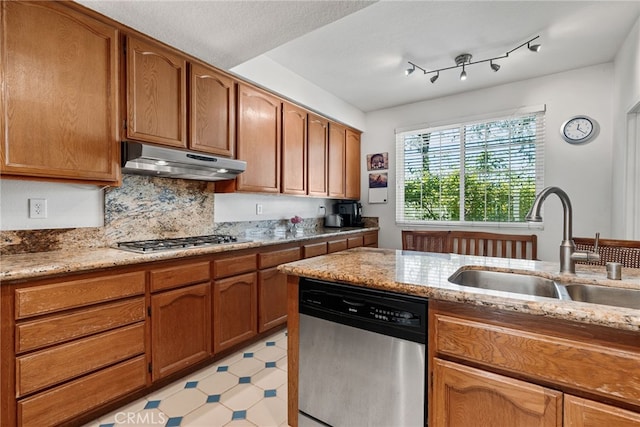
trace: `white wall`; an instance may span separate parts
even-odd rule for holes
[[[612,95],[613,63],[608,63],[538,78],[378,111],[367,114],[366,131],[362,139],[362,154],[389,152],[389,204],[371,204],[363,197],[363,216],[379,216],[381,247],[401,248],[401,228],[395,225],[395,129],[420,124],[442,122],[485,113],[514,110],[519,107],[546,104],[545,186],[553,185],[564,189],[570,197],[573,207],[573,236],[591,236],[598,230],[603,237],[611,235],[612,202],[611,189],[613,133],[612,124]],[[544,217],[544,229],[533,229],[529,232],[538,234],[538,258],[554,261],[558,260],[558,249],[562,236],[562,208],[558,197],[552,196],[545,202]],[[566,143],[560,138],[559,127],[567,118],[579,114],[586,114],[600,122],[600,137],[587,144],[575,146]],[[368,181],[366,168],[363,162],[362,181],[362,194],[366,195]],[[503,229],[498,232],[527,233],[522,229]]]
[[[306,218],[324,217],[326,213],[331,213],[333,205],[332,201],[327,199],[274,195],[250,194],[215,194],[215,203],[214,222],[254,221],[288,219],[296,215]],[[263,213],[257,214],[256,205],[261,205]]]
[[[612,110],[614,119],[613,124],[613,135],[615,143],[613,149],[613,162],[616,166],[613,170],[613,183],[612,188],[614,209],[612,215],[612,235],[619,238],[640,239],[640,230],[634,230],[634,216],[640,216],[640,212],[633,209],[633,204],[640,205],[640,188],[639,184],[633,185],[633,176],[636,176],[635,180],[637,184],[640,168],[638,150],[640,150],[640,137],[637,133],[633,142],[627,136],[627,116],[631,109],[640,104],[640,17],[615,57],[614,65],[613,104]],[[635,152],[635,160],[629,163],[629,152]],[[632,150],[627,150],[627,144],[634,146]]]
[[[19,230],[42,229],[88,227],[102,226],[104,222],[104,192],[101,187],[90,185],[65,184],[20,180],[1,179],[0,188],[0,230]],[[37,219],[29,218],[29,198],[47,199],[47,219]]]

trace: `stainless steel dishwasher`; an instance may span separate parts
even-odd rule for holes
[[[300,332],[299,367],[299,423],[301,427],[323,425],[353,427],[367,426],[398,427],[425,426],[427,402],[425,385],[427,318],[427,300],[409,296],[352,286],[301,278],[299,292]]]

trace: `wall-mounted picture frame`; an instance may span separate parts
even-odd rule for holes
[[[369,176],[369,188],[386,188],[388,185],[388,175],[385,171],[384,173],[370,173]]]
[[[367,167],[369,171],[374,170],[383,170],[388,169],[388,152],[381,153],[367,154]]]

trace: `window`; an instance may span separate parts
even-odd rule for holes
[[[451,125],[399,132],[396,136],[398,166],[397,170],[397,187],[396,222],[402,224],[436,223],[441,224],[489,225],[494,226],[506,225],[515,226],[522,223],[538,191],[543,187],[544,111],[537,111],[480,121],[472,121]]]

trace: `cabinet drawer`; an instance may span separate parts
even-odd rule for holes
[[[303,257],[308,258],[323,255],[327,253],[327,242],[319,242],[321,243],[309,244],[303,246]]]
[[[184,285],[194,284],[204,282],[210,280],[210,266],[209,262],[202,262],[156,269],[150,271],[150,286],[151,292],[172,288]]]
[[[363,235],[364,242],[364,246],[372,246],[377,247],[378,241],[378,233],[376,232],[370,232],[372,233],[367,233]]]
[[[364,242],[363,236],[359,236],[355,237],[352,237],[348,238],[347,243],[348,248],[352,248],[359,247],[363,246]]]
[[[59,424],[126,394],[146,386],[147,366],[144,355],[100,371],[45,392],[41,393],[18,402],[18,425],[25,426],[50,426]]]
[[[15,313],[16,319],[87,305],[99,302],[112,300],[134,295],[139,295],[145,293],[145,271],[136,272],[75,280],[31,287],[27,288],[15,289]]]
[[[441,355],[447,355],[528,377],[534,380],[547,381],[563,386],[585,390],[599,395],[629,402],[636,405],[640,404],[640,351],[634,352],[593,344],[494,325],[477,322],[470,320],[436,314],[434,342],[436,352]]]
[[[67,313],[56,316],[26,322],[16,325],[16,354],[53,344],[111,329],[144,320],[146,315],[145,303],[143,297],[133,299],[110,303],[90,308],[81,309],[71,313]]]
[[[250,255],[240,256],[221,259],[217,259],[213,261],[214,273],[214,278],[221,278],[254,271],[257,269],[256,258],[255,253]]]
[[[328,249],[328,253],[330,253],[345,250],[347,249],[347,242],[346,238],[341,240],[336,240],[327,242]]]
[[[58,346],[16,358],[16,391],[18,397],[109,365],[144,352],[145,334],[144,322]]]
[[[259,269],[262,269],[277,266],[277,265],[289,262],[296,261],[300,259],[300,251],[299,247],[298,247],[258,254],[258,263]]]

